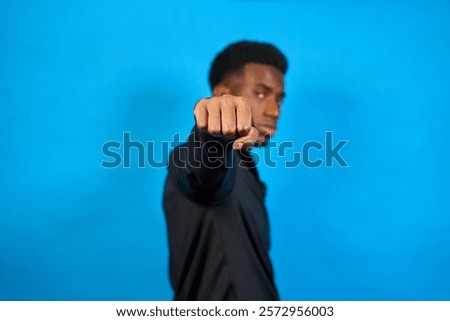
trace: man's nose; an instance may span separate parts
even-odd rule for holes
[[[265,110],[265,115],[268,116],[275,118],[278,118],[280,114],[280,107],[278,102],[275,99],[273,100],[268,101]]]

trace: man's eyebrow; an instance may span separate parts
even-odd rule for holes
[[[263,83],[258,83],[254,86],[258,87],[262,87],[264,91],[269,92],[273,92],[273,88],[272,88],[268,86]],[[277,98],[281,100],[282,100],[286,97],[286,93],[285,92],[281,92],[281,93],[277,95]]]
[[[256,86],[259,87],[264,87],[262,88],[266,91],[272,91],[274,90],[270,87],[262,83],[257,83]]]

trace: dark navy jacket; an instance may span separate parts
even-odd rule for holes
[[[268,215],[264,204],[265,186],[260,180],[253,160],[248,153],[232,150],[230,141],[201,132],[195,128],[186,143],[176,148],[171,154],[168,174],[165,185],[163,204],[168,228],[170,255],[170,280],[175,293],[174,300],[279,300],[278,294],[274,283],[273,272],[268,252],[270,244]]]

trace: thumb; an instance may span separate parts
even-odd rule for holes
[[[255,127],[251,127],[250,130],[246,136],[241,137],[237,139],[233,142],[233,149],[236,150],[247,149],[259,143],[257,140],[259,136],[259,132]]]

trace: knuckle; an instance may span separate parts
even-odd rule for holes
[[[205,104],[207,99],[205,98],[201,98],[203,99],[198,100],[195,105],[194,108],[194,109],[198,109],[199,108],[203,105]]]
[[[199,128],[203,130],[207,128],[207,124],[203,122],[197,121],[196,123],[198,128]]]
[[[248,105],[248,99],[245,97],[241,96],[238,97],[240,101],[243,105]]]
[[[220,133],[220,131],[218,127],[213,126],[211,127],[212,126],[208,127],[208,132],[213,135],[221,134]]]
[[[243,133],[247,133],[251,130],[251,126],[247,125],[248,126],[240,126],[239,128],[239,132]]]
[[[209,112],[216,111],[221,109],[222,104],[221,104],[218,102],[210,102],[212,103],[208,103],[206,108],[207,108],[208,113]]]
[[[227,106],[229,108],[235,104],[235,99],[236,97],[229,94],[225,94],[221,96],[221,100],[225,106]]]
[[[232,136],[236,133],[231,129],[225,129],[222,131],[225,136]]]

